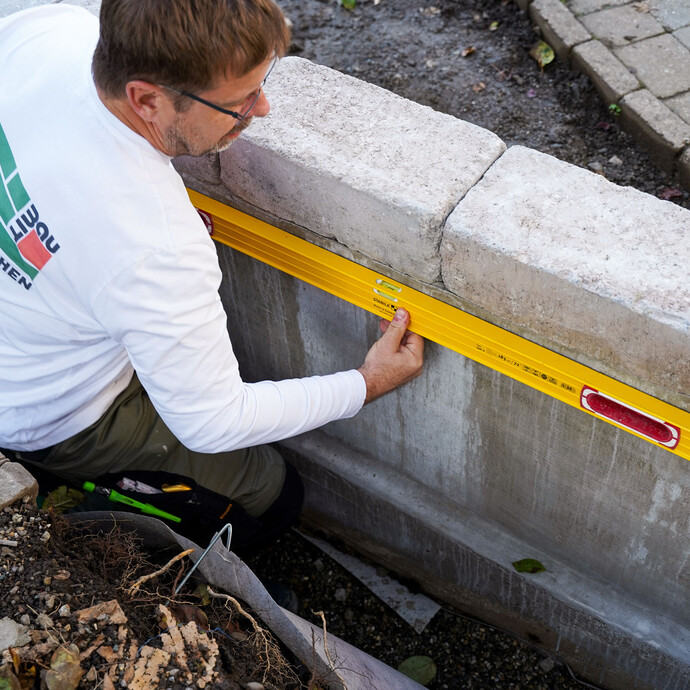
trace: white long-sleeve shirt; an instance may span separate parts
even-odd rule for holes
[[[367,388],[359,371],[347,371],[328,376],[251,384],[241,381],[218,291],[221,278],[215,248],[169,159],[110,113],[99,99],[90,73],[91,59],[98,36],[98,21],[85,10],[60,3],[28,10],[0,20],[0,378],[0,447],[35,451],[62,441],[96,422],[136,372],[158,412],[182,443],[199,452],[217,452],[286,438],[356,413],[363,403]]]

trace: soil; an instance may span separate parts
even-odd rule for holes
[[[337,0],[278,0],[293,25],[293,42],[289,52],[375,84],[399,95],[493,131],[509,145],[521,144],[599,173],[615,183],[631,186],[690,209],[690,194],[679,187],[678,181],[661,172],[650,160],[648,155],[621,127],[617,117],[602,100],[587,77],[573,72],[557,60],[541,69],[529,51],[541,38],[538,30],[512,0],[357,0],[350,11]]]
[[[309,671],[286,657],[270,634],[243,604],[192,579],[175,595],[176,585],[191,565],[189,558],[179,558],[180,548],[152,552],[135,534],[114,523],[107,531],[93,531],[92,524],[37,510],[34,501],[21,501],[0,511],[0,619],[10,619],[21,626],[20,638],[10,651],[4,651],[0,665],[0,688],[9,690],[99,688],[126,688],[179,690],[195,688],[243,690],[255,683],[256,690],[294,690],[308,686]]]

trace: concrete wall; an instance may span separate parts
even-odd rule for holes
[[[422,584],[429,592],[558,653],[586,678],[612,687],[683,688],[690,682],[690,515],[690,464],[683,459],[430,342],[424,375],[413,383],[365,408],[357,417],[286,442],[307,482],[307,517]],[[253,125],[230,150],[218,156],[175,161],[190,187],[248,211],[317,244],[362,263],[685,409],[690,411],[690,286],[690,211],[607,181],[602,177],[522,147],[509,148],[489,132],[299,58],[283,60],[270,80],[271,116]],[[233,341],[247,379],[299,376],[358,366],[377,333],[378,318],[224,247],[218,249],[227,280],[223,290]],[[548,572],[532,575],[516,574],[510,563],[526,556],[541,559]]]

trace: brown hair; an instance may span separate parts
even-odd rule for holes
[[[241,77],[274,55],[284,56],[289,44],[289,29],[282,11],[272,0],[103,0],[100,12],[100,37],[93,57],[92,68],[95,83],[108,97],[123,97],[127,82],[139,79],[191,91],[201,91],[213,87],[219,78],[230,75]]]

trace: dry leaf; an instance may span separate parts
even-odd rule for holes
[[[556,58],[552,48],[548,44],[543,41],[540,41],[532,47],[529,52],[530,56],[536,60],[541,68],[550,63]]]
[[[79,661],[79,648],[71,644],[69,648],[60,647],[54,652],[50,662],[51,667],[46,673],[45,679],[46,685],[49,690],[75,690],[84,674]]]
[[[462,51],[461,54],[462,57],[466,57],[476,52],[476,48],[473,46],[469,46]]]
[[[77,617],[80,622],[91,622],[97,620],[99,616],[104,615],[108,617],[108,623],[119,625],[127,622],[126,616],[117,601],[114,599],[91,607],[83,609],[77,612]]]
[[[484,82],[480,82],[478,83],[473,85],[472,87],[473,91],[477,93],[482,91],[486,88],[486,84]]]

